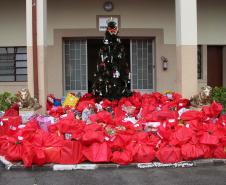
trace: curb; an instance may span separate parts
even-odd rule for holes
[[[124,169],[131,168],[141,169],[156,168],[185,168],[196,167],[215,166],[226,165],[226,159],[203,159],[192,161],[184,161],[177,163],[162,163],[158,162],[146,163],[134,163],[127,165],[122,165],[111,163],[107,163],[97,164],[87,163],[72,165],[52,164],[47,164],[43,166],[40,166],[34,165],[30,168],[25,168],[23,164],[21,163],[12,163],[9,161],[4,158],[6,157],[0,156],[0,167],[2,163],[2,166],[7,170],[40,170],[55,171],[59,171],[80,170],[85,170],[106,169],[111,169],[126,168]]]

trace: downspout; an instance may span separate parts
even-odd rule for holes
[[[38,52],[37,43],[37,10],[36,1],[38,0],[32,0],[32,42],[33,58],[33,71],[34,87],[34,97],[38,99],[36,100],[39,100],[39,92],[38,75],[38,61],[37,50]]]

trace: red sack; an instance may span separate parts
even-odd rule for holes
[[[181,115],[181,120],[186,121],[195,120],[199,120],[203,119],[204,115],[203,112],[198,111],[194,110],[189,110],[185,112]]]
[[[200,139],[200,143],[202,144],[213,145],[217,145],[219,142],[219,138],[215,135],[213,135],[209,133],[205,132],[201,137]]]
[[[5,111],[5,112],[3,116],[4,117],[8,117],[17,116],[15,117],[19,116],[19,106],[16,104],[12,105],[14,106],[10,106],[12,107]]]
[[[49,115],[53,117],[58,118],[62,115],[65,114],[65,109],[63,107],[59,106],[60,107],[53,107],[48,113]]]
[[[43,148],[34,147],[33,150],[34,155],[33,159],[33,163],[39,166],[41,166],[45,164],[46,162],[46,156],[44,151]]]
[[[93,95],[91,93],[87,93],[85,94],[80,98],[80,102],[93,99]]]
[[[144,143],[138,142],[132,142],[125,148],[130,151],[131,151],[133,157],[133,161],[136,162],[146,163],[149,162],[153,161],[155,157],[155,150],[151,146]]]
[[[181,150],[181,154],[182,152],[183,159],[187,160],[191,160],[201,158],[204,154],[204,153],[201,146],[197,145],[193,145],[193,144],[188,143],[183,145],[182,144]]]
[[[1,156],[5,156],[6,153],[8,148],[8,141],[7,140],[8,138],[5,134],[4,136],[0,136],[0,154]]]
[[[109,162],[110,160],[111,154],[111,150],[107,143],[105,142],[103,143],[95,143],[88,147],[84,147],[83,151],[83,155],[91,162]]]
[[[149,134],[146,132],[142,132],[144,131],[140,132],[137,132],[132,136],[132,140],[130,141],[144,142],[145,143],[150,142]]]
[[[104,142],[104,140],[105,136],[103,131],[95,131],[89,130],[87,131],[86,131],[82,137],[82,143],[85,145],[90,145],[96,142],[100,143]]]
[[[7,150],[5,154],[6,159],[10,161],[18,161],[22,160],[22,154],[23,148],[21,143],[14,138],[8,138],[6,142],[8,142]]]
[[[10,136],[14,135],[17,131],[18,130],[18,126],[22,123],[22,118],[19,116],[14,116],[10,117],[3,117],[1,121],[2,121],[5,133],[6,134]]]
[[[189,107],[190,103],[191,102],[187,99],[179,99],[177,102],[178,106],[178,110],[182,108],[186,108]]]
[[[120,135],[117,135],[113,138],[111,138],[113,139],[109,141],[109,146],[110,146],[112,150],[117,150],[123,148],[125,146],[125,142],[121,137]]]
[[[161,140],[159,136],[152,134],[152,136],[151,134],[149,138],[150,140],[149,144],[153,147],[156,148],[158,148],[161,142]]]
[[[92,107],[94,108],[95,106],[95,100],[93,99],[81,101],[81,98],[78,104],[77,103],[76,110],[79,110],[77,111],[82,112],[85,108]]]
[[[218,116],[221,112],[223,108],[223,107],[220,103],[216,103],[214,100],[213,102],[210,106],[210,111],[212,115],[212,117],[216,117],[214,118],[218,117]]]
[[[126,165],[132,162],[133,160],[132,153],[130,151],[126,150],[120,150],[122,151],[117,151],[113,152],[111,159],[112,162],[117,163],[122,165]]]
[[[169,119],[177,119],[178,117],[178,113],[176,111],[164,110],[165,111],[161,110],[163,111],[153,111],[149,118],[145,118],[146,120],[153,121],[163,121]]]
[[[43,147],[44,152],[46,157],[46,163],[58,163],[58,165],[61,161],[61,154],[60,156],[61,152],[61,147]]]
[[[171,146],[165,146],[163,147],[162,147],[157,151],[156,156],[160,162],[165,163],[176,163],[182,161],[182,157],[180,148]]]
[[[226,159],[226,147],[222,145],[221,145],[217,146],[217,147],[214,151],[214,157],[222,159]]]
[[[22,146],[23,146],[22,151],[23,149],[22,154],[22,159],[25,167],[31,167],[32,165],[34,155],[33,151],[32,147],[33,148],[31,144],[25,141],[23,141]]]
[[[102,111],[100,112],[99,112],[93,115],[89,116],[90,121],[93,123],[100,123],[113,124],[112,115],[112,114],[106,111]]]
[[[25,141],[20,141],[16,139],[12,138],[8,138],[8,143],[7,150],[5,154],[6,159],[10,161],[23,161],[25,167],[30,167],[32,164],[33,157],[33,153],[31,144]]]
[[[48,142],[48,139],[47,139],[49,135],[49,134],[44,131],[40,129],[39,129],[34,132],[36,133],[31,134],[29,138],[29,136],[25,137],[27,141],[28,140],[31,144],[32,143],[33,146],[37,147],[41,147],[45,145],[44,143]],[[51,141],[51,138],[50,139]]]
[[[176,140],[176,144],[182,145],[183,144],[187,143],[192,137],[194,133],[193,133],[192,129],[188,128],[187,128],[183,126],[184,127],[179,127],[174,133],[172,139],[175,140]]]
[[[77,141],[64,141],[64,146],[61,148],[60,161],[61,164],[77,164],[81,163],[85,159],[82,153],[82,150],[83,148],[81,143]]]
[[[43,146],[46,147],[62,147],[63,145],[63,141],[64,141],[61,137],[51,134],[47,134],[43,139]]]
[[[208,158],[212,158],[213,156],[213,148],[212,150],[211,146],[206,145],[202,144],[204,145],[200,145],[204,153],[203,158],[208,159]]]
[[[2,136],[6,134],[6,130],[5,132],[6,128],[4,127],[4,123],[1,121],[1,117],[0,120],[0,136]]]

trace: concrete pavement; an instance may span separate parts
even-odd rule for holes
[[[112,168],[104,169],[90,170],[86,171],[82,170],[70,171],[47,171],[37,170],[31,171],[23,170],[19,170],[8,171],[3,168],[0,168],[0,185],[106,185],[172,185],[226,185],[226,166],[222,166],[207,166],[187,168],[162,168],[142,169],[128,168],[110,169]]]

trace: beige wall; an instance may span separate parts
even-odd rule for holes
[[[25,7],[26,1],[24,0],[0,0],[0,46],[26,46],[26,5]]]
[[[54,29],[96,28],[96,15],[105,15],[110,14],[117,15],[121,15],[121,24],[122,28],[156,28],[164,30],[164,44],[175,44],[175,5],[174,0],[139,0],[139,6],[137,6],[137,0],[114,0],[115,9],[109,13],[104,11],[102,7],[104,0],[48,0],[48,44],[53,45],[53,33]],[[226,26],[225,22],[226,18],[226,13],[225,9],[226,5],[226,0],[198,0],[198,44],[205,44],[226,45]],[[0,32],[0,46],[5,46],[26,45],[26,14],[25,8],[26,0],[0,0],[1,5],[0,8],[0,23],[1,27]]]
[[[138,32],[131,33],[131,36],[140,36],[145,35],[149,37],[156,37],[156,90],[175,89],[176,79],[176,48],[175,43],[176,37],[175,32],[176,28],[175,23],[175,5],[174,0],[139,0],[139,7],[136,0],[113,0],[115,9],[111,12],[105,12],[102,7],[104,0],[48,0],[48,10],[47,14],[48,32],[47,40],[48,44],[47,59],[48,91],[54,93],[58,96],[62,95],[63,91],[63,81],[62,64],[63,60],[62,53],[62,38],[66,36],[70,37],[77,36],[103,36],[103,33],[99,33],[96,29],[96,15],[120,15],[121,21],[121,25],[120,36],[129,36],[128,30],[137,29],[142,30],[146,33]],[[226,26],[225,22],[226,18],[226,13],[225,9],[226,5],[226,0],[198,0],[198,44],[216,44],[226,45]],[[0,46],[19,46],[26,45],[26,29],[25,0],[0,0],[0,23],[1,27],[0,32]],[[162,71],[160,57],[165,56],[169,61],[169,69],[166,71]],[[13,87],[17,89],[22,86],[18,83],[13,83],[13,86],[8,85],[5,89]],[[205,79],[198,84],[201,86],[206,83]],[[81,34],[81,30],[86,33]],[[156,34],[154,30],[158,30]],[[0,87],[4,83],[0,83]]]
[[[199,44],[210,45],[225,45],[226,43],[226,23],[225,25],[226,18],[226,1],[224,0],[198,0],[198,42]]]
[[[25,82],[9,82],[11,83],[7,82],[1,82],[0,85],[0,93],[2,93],[6,91],[9,92],[13,93],[17,93],[17,91],[22,90],[20,89],[25,88],[27,87],[27,83]]]

